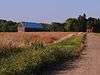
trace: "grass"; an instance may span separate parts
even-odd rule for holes
[[[21,47],[28,43],[33,43],[37,40],[38,40],[45,43],[45,44],[54,43],[52,42],[56,41],[65,36],[68,36],[70,34],[77,34],[73,32],[74,33],[70,32],[19,32],[21,33],[17,32],[15,32],[7,33],[9,32],[5,33],[1,32],[0,35],[0,48],[2,49],[4,47],[8,48],[11,47],[9,48],[16,47]]]
[[[30,46],[32,47],[19,48],[15,48],[15,50],[7,53],[5,55],[5,53],[0,56],[0,75],[30,75],[40,73],[41,71],[44,67],[44,66],[56,64],[66,59],[72,59],[72,58],[80,55],[81,49],[80,47],[84,40],[84,36],[82,35],[78,36],[72,36],[72,37],[68,39],[63,41],[56,44],[51,45],[47,46],[45,46],[41,43],[35,43]]]

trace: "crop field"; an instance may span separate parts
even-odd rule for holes
[[[73,34],[70,32],[33,32],[27,33],[29,32],[24,33],[20,32],[21,33],[0,33],[0,48],[4,47],[8,47],[6,46],[11,47],[16,47],[23,46],[25,44],[29,43],[33,43],[37,41],[47,44],[52,43],[55,41],[56,41],[64,37],[70,35],[68,34]],[[77,33],[72,33],[75,34]]]

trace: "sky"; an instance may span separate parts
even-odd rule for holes
[[[67,18],[71,17],[75,17],[75,18],[84,13],[86,13],[88,18],[89,16],[93,17],[97,17],[96,18],[100,17],[100,0],[0,0],[0,19],[4,19],[9,20],[21,22],[22,21],[40,22],[64,22]]]

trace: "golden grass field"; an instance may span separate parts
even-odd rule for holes
[[[9,48],[10,47],[16,47],[23,46],[25,44],[30,43],[34,43],[36,41],[42,42],[46,44],[53,43],[53,42],[58,40],[62,38],[63,37],[67,36],[68,35],[73,33],[71,32],[18,32],[12,33],[14,32],[10,33],[0,33],[0,48],[5,47]]]

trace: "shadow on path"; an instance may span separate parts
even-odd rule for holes
[[[78,59],[70,60],[68,62],[68,60],[62,63],[56,64],[58,65],[46,66],[48,67],[44,69],[40,75],[56,75],[57,73],[56,72],[64,71],[68,70],[69,71],[76,69],[74,68],[79,68],[78,64],[75,64],[75,62],[80,61],[81,58],[76,58]]]

